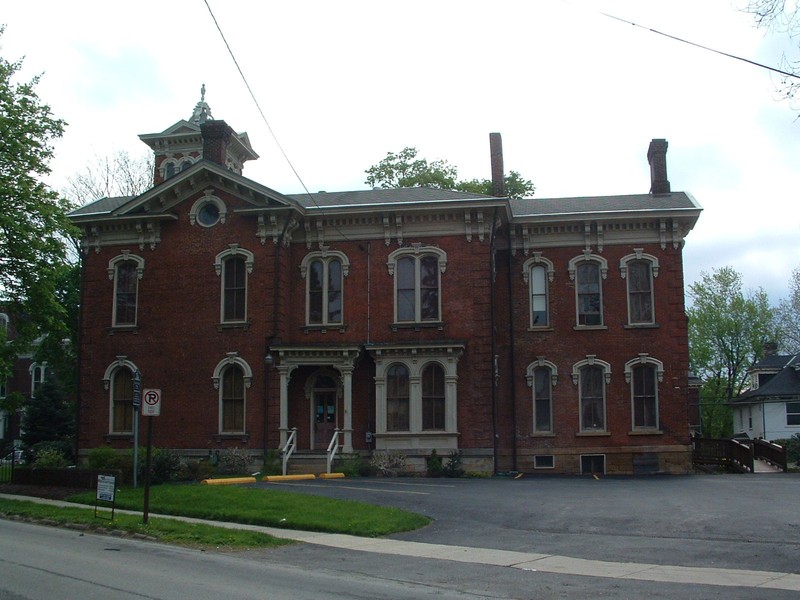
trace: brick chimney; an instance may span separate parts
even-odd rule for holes
[[[202,155],[203,159],[214,162],[224,167],[226,166],[227,150],[231,137],[235,135],[234,130],[223,120],[208,120],[200,126],[203,142],[203,150]]]
[[[499,197],[505,196],[505,187],[502,142],[501,133],[490,133],[491,172],[492,174],[492,195]]]
[[[667,194],[671,192],[670,183],[667,178],[667,172],[666,157],[668,145],[666,139],[653,139],[650,143],[647,155],[648,161],[650,165],[651,181],[650,193],[655,195],[660,194]]]

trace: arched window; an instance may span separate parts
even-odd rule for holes
[[[530,328],[543,328],[550,326],[549,311],[549,283],[553,281],[554,275],[554,268],[552,262],[542,257],[540,252],[534,252],[534,256],[526,261],[523,266],[523,276],[525,283],[529,285]]]
[[[664,370],[662,362],[643,353],[637,358],[627,362],[625,366],[625,374],[626,380],[631,386],[632,429],[635,431],[640,430],[659,430],[659,421],[658,383],[663,381]]]
[[[629,325],[646,325],[655,323],[653,280],[658,276],[659,268],[658,259],[654,256],[644,253],[642,248],[635,248],[633,253],[622,258],[620,262],[620,272],[622,277],[627,280],[628,320]]]
[[[325,250],[320,252],[312,252],[304,258],[301,264],[301,275],[307,280],[306,297],[306,324],[313,326],[343,325],[343,278],[347,276],[349,271],[349,261],[342,252]]]
[[[138,284],[144,273],[144,259],[127,251],[123,251],[121,254],[109,261],[108,270],[109,279],[113,281],[114,289],[114,300],[112,310],[112,327],[129,327],[137,325],[138,299]]]
[[[534,424],[533,431],[536,433],[549,433],[553,431],[552,414],[552,386],[551,382],[552,376],[550,368],[545,366],[534,369],[533,374],[533,412],[534,416],[533,423]]]
[[[431,363],[424,368],[422,372],[422,430],[445,430],[445,385],[444,372],[441,366],[435,363]]]
[[[111,433],[133,433],[133,372],[127,367],[123,366],[116,369],[113,374],[111,381]]]
[[[45,362],[39,363],[35,362],[30,365],[29,370],[31,377],[31,396],[35,395],[46,379],[46,375],[47,363]]]
[[[447,260],[446,253],[438,248],[415,245],[411,248],[401,248],[391,253],[388,261],[389,273],[395,277],[395,323],[433,323],[441,321],[441,287],[440,274],[445,272]]]
[[[573,381],[579,387],[579,404],[580,432],[603,432],[607,431],[606,422],[606,399],[605,395],[606,385],[610,382],[611,374],[611,365],[590,355],[586,359],[575,364],[572,371]]]
[[[410,425],[409,417],[410,413],[409,408],[410,401],[409,394],[409,372],[407,366],[400,364],[395,364],[388,368],[386,379],[386,431],[390,432],[397,431],[409,431]]]
[[[245,429],[245,379],[243,369],[237,364],[230,364],[222,372],[220,390],[220,433],[244,433]]]
[[[229,249],[217,255],[215,263],[217,274],[221,276],[221,323],[245,323],[247,319],[247,290],[248,276],[252,271],[253,267],[254,255],[250,252],[241,248],[236,244],[231,244]]]
[[[600,327],[604,325],[603,314],[603,295],[602,280],[606,278],[608,269],[606,260],[599,256],[593,255],[586,251],[584,255],[570,260],[569,267],[570,278],[575,280],[577,327]]]

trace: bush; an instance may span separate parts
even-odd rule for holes
[[[404,455],[390,451],[377,451],[373,453],[370,462],[371,466],[375,468],[379,474],[385,477],[397,477],[398,473],[405,468],[406,458]]]
[[[102,446],[88,450],[87,458],[87,468],[100,470],[105,469],[123,469],[124,455],[109,446]]]
[[[433,449],[429,457],[426,458],[427,477],[441,477],[443,474],[443,468],[442,459],[438,455],[436,449]]]
[[[181,461],[175,476],[175,480],[182,481],[201,481],[209,478],[216,472],[216,468],[207,460],[186,460]]]
[[[361,456],[356,453],[352,453],[354,454],[342,455],[337,464],[336,470],[343,473],[348,477],[365,476],[369,475],[370,471],[369,466],[365,464]]]
[[[445,476],[450,477],[461,477],[464,475],[464,471],[462,463],[462,453],[459,451],[452,451],[443,469]]]
[[[40,449],[35,455],[34,463],[32,464],[33,468],[64,468],[70,465],[70,461],[57,449],[51,448]]]
[[[217,468],[219,473],[223,474],[232,475],[243,474],[248,473],[250,464],[250,458],[248,454],[245,450],[235,447],[220,452]]]
[[[113,469],[122,471],[123,480],[127,483],[133,483],[133,448],[122,452],[107,446],[92,449],[88,452],[87,461],[87,466],[92,469]],[[167,449],[152,448],[151,463],[151,484],[165,483],[176,479],[181,466],[179,458]],[[144,483],[146,471],[146,447],[140,447],[138,457],[138,483]]]
[[[61,456],[67,464],[71,464],[73,456],[73,452],[72,443],[62,440],[60,441],[42,441],[35,444],[31,447],[29,453],[35,461],[39,454],[44,451],[53,451]]]
[[[794,464],[800,463],[800,433],[792,435],[792,438],[775,440],[774,443],[778,444],[786,448],[787,456],[787,461],[789,464],[796,463]]]
[[[264,463],[262,469],[262,475],[282,475],[282,461],[280,453],[276,450],[272,449],[267,452],[264,458]]]
[[[180,459],[168,449],[163,449],[153,448],[151,458],[151,475],[150,484],[157,484],[166,483],[175,480],[180,467]],[[143,482],[146,472],[146,453],[145,460],[139,463],[140,477]]]

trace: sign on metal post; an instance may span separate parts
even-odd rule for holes
[[[161,400],[161,389],[144,389],[142,396],[143,401],[142,406],[142,416],[160,416]]]
[[[134,446],[133,463],[133,484],[134,488],[138,487],[138,474],[139,422],[138,416],[141,403],[141,382],[142,380],[141,373],[138,369],[134,372],[133,379],[133,413],[134,411],[133,420]]]
[[[95,518],[97,518],[98,501],[106,502],[110,502],[112,506],[111,521],[114,517],[115,502],[116,482],[116,477],[109,475],[98,475],[97,482],[95,509]]]
[[[133,376],[133,406],[135,411],[140,407],[141,403],[142,396],[141,379],[141,372],[137,369]]]

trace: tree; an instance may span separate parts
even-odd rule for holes
[[[781,301],[778,307],[778,325],[783,336],[783,349],[792,354],[800,353],[800,265],[792,273],[792,277],[789,283],[790,296],[786,299]]]
[[[374,187],[378,186],[385,189],[405,187],[425,187],[461,191],[488,195],[492,195],[492,182],[488,179],[457,180],[457,169],[444,160],[435,160],[430,162],[423,158],[417,158],[418,151],[412,147],[407,147],[398,153],[389,152],[385,158],[365,171],[368,176],[365,183]],[[518,172],[512,171],[505,176],[506,196],[514,198],[519,198],[532,195],[535,188],[532,182],[523,178]]]
[[[63,191],[64,196],[74,205],[80,205],[105,197],[130,196],[136,196],[150,188],[153,183],[154,157],[150,153],[140,156],[131,156],[127,151],[118,151],[110,156],[96,158],[94,162],[87,164],[85,168],[68,179],[68,186]]]
[[[64,332],[63,308],[56,299],[56,293],[59,268],[66,263],[67,250],[65,241],[74,231],[66,216],[69,205],[39,180],[50,171],[48,164],[53,155],[52,142],[62,135],[65,122],[53,117],[49,106],[41,102],[35,91],[39,77],[20,83],[15,81],[22,61],[9,62],[0,56],[0,207],[0,301],[14,324],[17,335],[13,343],[5,343],[4,332],[0,331],[0,377],[5,378],[16,355],[27,349],[31,342],[43,331]],[[0,38],[5,30],[0,26]]]
[[[732,425],[728,403],[745,389],[748,369],[762,357],[765,343],[779,340],[779,333],[773,309],[769,305],[767,294],[761,289],[745,295],[741,275],[731,267],[724,267],[709,274],[703,272],[701,280],[689,286],[689,295],[693,304],[688,310],[690,363],[692,370],[702,379],[701,400],[701,414],[704,436],[727,436]]]
[[[42,384],[23,408],[22,431],[22,440],[28,449],[44,443],[57,447],[66,454],[70,452],[75,428],[74,407],[63,390],[55,381],[47,380]]]
[[[769,30],[785,34],[794,42],[800,35],[800,3],[796,1],[776,0],[749,0],[748,5],[742,10],[753,15],[757,26]],[[783,99],[791,101],[795,100],[800,86],[800,61],[789,57],[784,54],[780,62],[780,69],[786,73],[782,78],[779,88]]]

